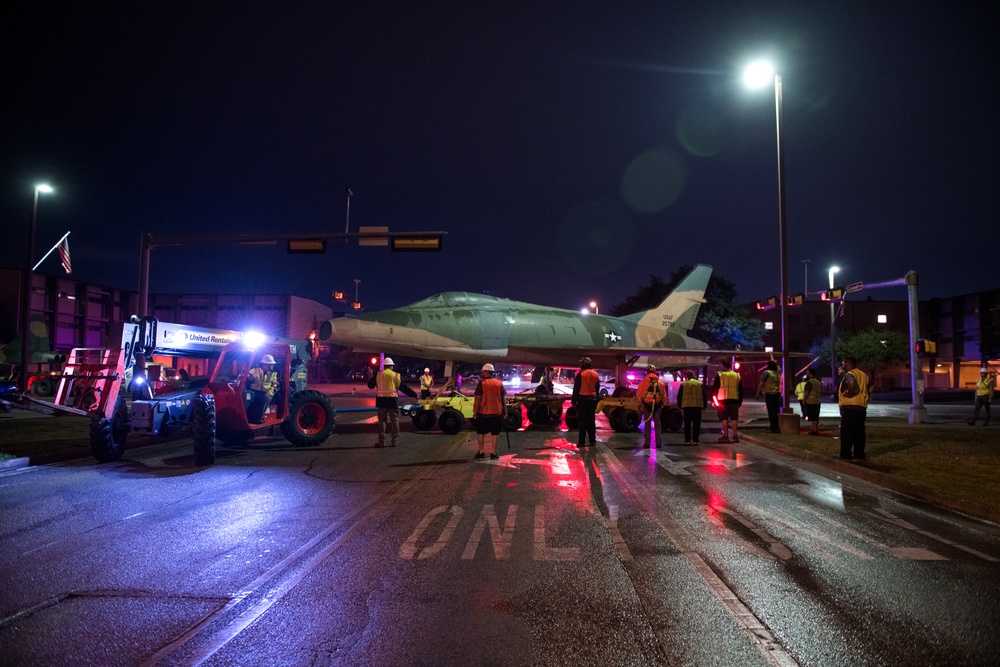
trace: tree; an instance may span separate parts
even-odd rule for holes
[[[763,344],[763,324],[748,317],[740,306],[736,305],[736,287],[731,281],[713,273],[706,288],[705,303],[700,309],[691,335],[705,342],[711,347],[726,349],[760,349]],[[639,288],[636,293],[627,297],[625,301],[612,307],[609,312],[614,316],[620,316],[657,307],[693,267],[688,265],[680,267],[672,273],[670,280],[665,282],[657,276],[650,275],[648,284]]]
[[[837,354],[839,359],[850,355],[856,358],[859,365],[870,370],[873,384],[878,373],[889,366],[895,366],[906,362],[909,358],[909,341],[906,335],[896,331],[873,328],[842,337],[837,339]]]

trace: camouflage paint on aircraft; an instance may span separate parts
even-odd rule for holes
[[[708,349],[705,344],[686,335],[695,322],[712,270],[711,266],[697,265],[656,308],[622,317],[610,317],[532,304],[468,292],[444,292],[401,308],[330,320],[322,324],[319,337],[326,342],[347,346],[362,352],[380,352],[449,361],[575,366],[583,355],[590,356],[598,367],[610,368],[626,359],[646,354],[670,357],[663,365],[699,365],[705,363],[706,355],[685,355],[686,351]]]

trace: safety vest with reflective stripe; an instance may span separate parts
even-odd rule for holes
[[[430,390],[433,384],[433,375],[425,374],[420,377],[420,386],[421,390]]]
[[[665,402],[665,394],[663,385],[658,376],[654,373],[649,373],[642,380],[637,390],[637,393],[643,402],[649,404],[653,404]]]
[[[719,400],[739,400],[739,389],[740,375],[734,371],[720,371],[718,375],[720,382],[717,396]]]
[[[774,394],[780,393],[780,375],[775,371],[769,369],[764,371],[762,382],[762,392]]]
[[[266,372],[261,368],[251,368],[249,374],[254,380],[250,389],[266,392],[268,396],[272,396],[276,393],[277,385],[277,371]]]
[[[803,381],[797,384],[795,388],[796,398],[800,401],[804,400],[806,383],[807,382]]]
[[[504,410],[503,397],[503,386],[501,381],[496,378],[488,378],[481,381],[480,386],[482,390],[482,394],[479,398],[479,404],[478,413],[482,415],[498,415],[503,414]]]
[[[840,406],[855,406],[867,408],[868,404],[869,377],[858,368],[854,368],[846,373],[852,375],[857,383],[859,390],[857,394],[851,397],[845,396],[839,388],[838,390],[838,401]],[[840,386],[843,387],[843,380]]]
[[[579,395],[584,396],[592,397],[596,396],[600,382],[598,373],[594,370],[588,368],[580,372],[581,379],[580,384]]]
[[[401,380],[401,376],[390,369],[384,369],[377,374],[376,381],[376,393],[377,397],[396,397],[398,394],[398,390]]]
[[[977,382],[977,396],[992,396],[993,392],[993,378],[988,377],[986,378],[980,378]]]
[[[680,408],[704,408],[706,403],[704,395],[703,383],[695,379],[689,379],[681,383],[681,389]]]

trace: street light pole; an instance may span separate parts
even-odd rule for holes
[[[32,210],[30,217],[25,266],[21,294],[21,325],[22,343],[19,388],[27,393],[28,365],[30,358],[29,344],[30,340],[30,313],[31,287],[33,271],[33,251],[36,227],[39,193],[50,193],[54,190],[46,184],[35,185],[34,192]]]
[[[595,315],[599,314],[599,304],[595,301],[591,301],[589,305],[594,311]]]
[[[835,304],[831,300],[830,307],[830,341],[831,363],[831,388],[836,389],[837,365],[835,350]],[[829,280],[829,288],[834,290],[834,274],[840,271],[839,267],[833,266],[828,270]]]

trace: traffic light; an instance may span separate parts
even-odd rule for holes
[[[844,293],[844,288],[834,288],[836,289],[827,290],[821,293],[821,299],[824,301],[839,301],[843,299]]]
[[[805,293],[799,293],[794,295],[789,295],[787,298],[787,306],[798,306],[804,303]]]
[[[918,356],[931,356],[936,354],[936,342],[925,339],[917,339],[915,342],[915,351]]]
[[[375,356],[371,357],[369,362],[371,366],[377,366],[379,363],[379,357]]]
[[[775,296],[756,302],[756,309],[762,311],[770,310],[777,306],[777,298],[778,297]]]

